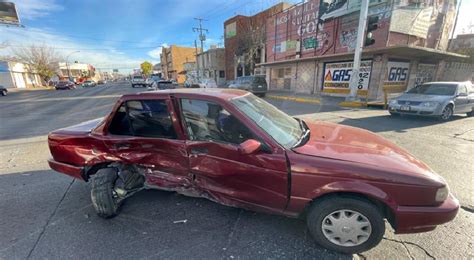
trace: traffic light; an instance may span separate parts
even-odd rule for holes
[[[375,39],[373,37],[372,31],[376,30],[378,28],[378,24],[379,18],[378,16],[371,16],[373,17],[369,17],[367,23],[367,28],[366,33],[365,42],[364,46],[369,46],[374,44],[375,43]]]

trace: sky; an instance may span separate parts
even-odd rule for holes
[[[224,21],[237,14],[251,15],[267,8],[279,2],[279,0],[137,0],[69,0],[65,1],[49,0],[8,0],[16,3],[21,22],[24,28],[0,26],[0,55],[7,54],[11,49],[31,44],[44,44],[52,47],[64,57],[69,56],[69,62],[76,61],[83,63],[89,63],[104,71],[110,71],[115,68],[124,73],[128,73],[134,68],[138,68],[140,63],[146,60],[154,64],[159,62],[159,56],[162,46],[173,44],[193,47],[198,34],[191,29],[198,26],[198,22],[194,18],[199,17],[204,19],[203,28],[208,28],[207,39],[205,45],[205,50],[212,44],[223,46]],[[456,33],[469,33],[468,24],[474,24],[474,18],[471,13],[474,8],[474,0],[462,0]],[[300,0],[289,0],[291,4]]]
[[[159,62],[159,55],[161,51],[161,46],[167,46],[172,44],[193,47],[198,34],[191,29],[198,26],[198,21],[193,18],[199,17],[204,19],[202,26],[208,30],[205,50],[212,44],[223,46],[224,21],[237,14],[250,15],[258,12],[279,2],[278,0],[159,0],[70,0],[66,1],[46,0],[8,0],[16,3],[21,22],[24,28],[0,26],[0,46],[13,46],[5,48],[0,48],[0,55],[8,53],[10,49],[31,44],[45,44],[54,48],[64,57],[70,54],[69,62],[75,61],[91,64],[104,71],[110,71],[115,67],[121,72],[129,73],[133,68],[138,68],[140,63],[146,60],[154,64]]]

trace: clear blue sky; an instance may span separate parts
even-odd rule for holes
[[[158,1],[146,0],[129,1],[121,0],[73,0],[67,1],[45,0],[13,0],[16,4],[21,21],[25,28],[7,28],[0,25],[0,43],[5,42],[10,45],[17,46],[27,45],[31,43],[44,43],[53,47],[64,56],[76,50],[81,52],[70,56],[70,60],[77,60],[81,62],[90,63],[100,68],[108,68],[119,67],[123,69],[137,67],[140,62],[144,60],[155,62],[159,61],[160,46],[174,44],[189,46],[193,46],[198,34],[192,31],[192,27],[197,27],[199,23],[193,18],[201,17],[207,20],[203,22],[203,27],[208,29],[206,45],[215,44],[223,44],[223,22],[236,14],[250,15],[279,2],[278,0],[184,0],[180,1],[172,0],[162,0]],[[8,51],[3,48],[2,53]],[[297,2],[291,0],[287,2]]]
[[[135,0],[70,0],[66,1],[50,0],[8,0],[16,3],[20,18],[25,28],[19,28],[0,26],[0,54],[8,54],[10,48],[1,48],[2,43],[14,46],[23,46],[33,43],[40,44],[44,43],[53,47],[64,56],[76,50],[81,51],[70,56],[70,60],[78,60],[79,62],[90,63],[99,68],[123,68],[121,72],[128,72],[133,68],[137,68],[142,61],[147,60],[155,63],[159,61],[160,46],[173,44],[192,46],[198,34],[191,30],[198,25],[194,17],[201,17],[205,19],[203,26],[209,30],[207,44],[223,44],[223,21],[237,14],[251,15],[281,1],[277,0]],[[457,32],[463,32],[468,33],[465,28],[469,23],[474,24],[474,17],[469,12],[474,10],[474,0],[463,0]],[[300,2],[297,0],[286,0],[291,3]]]

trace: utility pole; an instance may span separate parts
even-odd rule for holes
[[[369,4],[369,0],[362,0],[361,5],[358,30],[353,65],[352,73],[349,88],[350,86],[350,94],[346,98],[347,101],[354,101],[358,100],[357,96],[357,92],[359,84],[360,74],[359,76],[362,50],[364,44],[366,23],[367,23],[368,8]]]
[[[207,34],[208,33],[208,29],[204,28],[202,28],[202,21],[207,21],[207,20],[200,18],[193,18],[198,21],[199,21],[199,28],[195,27],[193,28],[193,32],[199,32],[199,39],[201,43],[201,52],[205,51],[204,50],[203,44],[206,39],[205,33],[204,35],[203,32],[204,30]]]
[[[198,56],[199,52],[198,51],[196,39],[194,42],[196,54],[196,77],[199,82],[199,63]]]

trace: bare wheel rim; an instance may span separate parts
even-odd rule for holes
[[[361,245],[368,240],[371,234],[372,230],[371,224],[367,217],[356,211],[347,209],[343,209],[332,212],[323,219],[321,226],[323,235],[331,242],[339,246],[349,247]]]
[[[445,119],[445,120],[450,118],[452,114],[452,111],[450,106],[447,106],[443,109],[442,114],[442,118]]]

